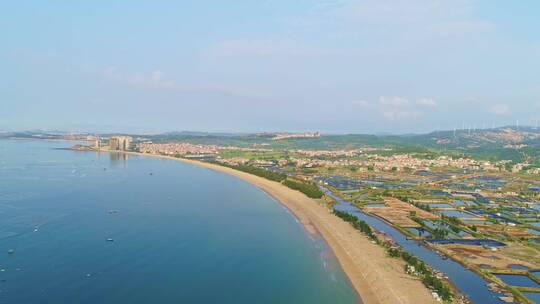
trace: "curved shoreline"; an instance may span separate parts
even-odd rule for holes
[[[291,212],[309,233],[319,235],[323,238],[352,284],[362,302],[366,304],[393,303],[411,304],[422,303],[438,303],[431,295],[429,290],[424,286],[422,282],[404,273],[404,262],[388,257],[384,249],[373,243],[366,237],[358,232],[348,223],[333,215],[329,209],[316,200],[311,199],[300,192],[289,188],[280,183],[230,168],[200,161],[159,155],[133,152],[124,152],[132,155],[153,157],[183,162],[237,177],[257,187],[272,197]]]

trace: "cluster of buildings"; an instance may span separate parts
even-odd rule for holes
[[[222,147],[215,145],[199,145],[187,143],[166,143],[160,144],[148,142],[138,144],[138,148],[139,152],[144,153],[170,155],[174,156],[175,155],[217,155]]]
[[[247,163],[250,161],[246,158],[238,157],[235,157],[231,158],[216,158],[216,161],[223,164],[231,165],[235,166],[238,165],[242,165]]]
[[[363,152],[359,150],[295,150],[296,153],[299,154],[309,157],[352,157],[360,155]]]
[[[279,140],[293,138],[312,138],[319,137],[321,136],[320,132],[305,132],[301,133],[278,133],[271,139],[275,140]]]
[[[369,160],[363,161],[364,165],[371,165],[374,169],[378,169],[382,171],[393,170],[400,170],[408,168],[413,169],[429,169],[429,167],[452,167],[462,169],[469,169],[498,170],[497,165],[488,161],[479,161],[469,158],[455,158],[447,156],[441,156],[434,159],[418,158],[408,154],[400,154],[389,156],[383,156],[375,154],[376,155],[369,155]]]
[[[126,151],[130,150],[131,145],[132,141],[132,137],[126,136],[113,136],[109,138],[109,149],[112,150]],[[99,140],[99,138],[96,144],[100,146]]]
[[[487,161],[482,162],[466,158],[455,158],[444,156],[434,159],[416,158],[409,154],[401,154],[389,156],[383,156],[375,154],[363,155],[363,159],[350,159],[346,158],[340,159],[333,159],[291,158],[288,162],[293,164],[297,167],[333,167],[356,166],[365,171],[367,167],[374,171],[400,171],[405,169],[420,170],[429,170],[430,167],[452,167],[462,169],[472,169],[499,170],[498,165]],[[326,156],[341,156],[348,157],[361,155],[359,151],[352,151],[349,153],[337,151],[307,151],[303,154],[309,157]],[[330,152],[336,152],[335,154]]]

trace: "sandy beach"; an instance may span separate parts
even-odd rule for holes
[[[329,208],[316,200],[311,199],[300,192],[289,188],[277,182],[222,166],[198,161],[148,154],[127,152],[131,154],[156,157],[188,163],[235,176],[256,186],[270,195],[292,212],[303,225],[308,233],[319,234],[323,237],[333,252],[350,281],[364,303],[368,304],[377,303],[409,303],[413,304],[424,303],[438,303],[431,295],[429,290],[418,280],[404,273],[404,262],[400,260],[389,257],[383,248],[373,243],[349,224],[332,214]]]

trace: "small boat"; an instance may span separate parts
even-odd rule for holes
[[[110,242],[114,242],[114,239],[110,238],[106,238],[108,239],[105,241]]]
[[[8,254],[14,254],[15,252],[15,250],[13,249],[9,249],[8,252]]]

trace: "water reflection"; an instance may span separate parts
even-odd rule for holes
[[[127,167],[127,163],[129,156],[129,154],[120,152],[110,152],[109,155],[111,166],[118,166]]]

